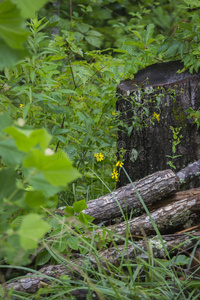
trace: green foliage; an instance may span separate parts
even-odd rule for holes
[[[122,65],[122,61],[94,51],[84,53],[79,40],[73,32],[63,31],[63,37],[56,37],[53,41],[42,31],[48,24],[48,22],[34,20],[29,24],[31,32],[28,41],[32,57],[24,59],[12,69],[5,68],[5,76],[2,81],[2,101],[1,110],[10,112],[12,118],[22,117],[30,125],[35,128],[46,127],[53,137],[53,149],[63,148],[73,160],[75,165],[84,175],[84,180],[76,185],[76,197],[95,197],[100,194],[106,193],[105,187],[97,181],[91,170],[99,171],[103,164],[103,178],[110,178],[110,184],[114,186],[111,176],[113,160],[115,162],[116,144],[116,121],[112,115],[116,99],[115,92],[117,83],[119,82]],[[28,139],[34,140],[27,134],[21,133],[21,139],[17,142],[29,147]],[[100,151],[104,154],[104,161],[98,162],[93,155]],[[43,141],[42,132],[38,131]],[[95,182],[96,186],[90,186]]]
[[[34,16],[36,11],[38,11],[48,0],[36,0],[32,1],[26,0],[4,0],[0,5],[0,27],[1,31],[0,36],[0,45],[1,49],[0,54],[0,70],[4,67],[10,67],[14,65],[18,60],[23,58],[28,53],[25,47],[25,43],[29,34],[29,32],[26,26],[26,19]]]
[[[116,167],[122,167],[122,161],[116,162],[116,137],[118,125],[124,126],[129,134],[135,129],[140,130],[144,127],[159,121],[159,105],[163,91],[148,94],[146,103],[141,103],[137,94],[133,100],[139,115],[135,114],[128,126],[121,123],[119,114],[115,111],[116,87],[120,80],[133,77],[138,70],[152,63],[180,59],[191,72],[199,70],[199,1],[163,1],[156,2],[151,0],[131,1],[98,0],[94,1],[73,1],[73,11],[69,12],[69,3],[61,0],[61,12],[58,17],[51,9],[52,1],[35,16],[35,12],[47,1],[40,0],[6,0],[0,3],[0,21],[1,35],[0,68],[5,67],[0,76],[0,114],[0,154],[1,158],[0,175],[0,259],[8,264],[23,265],[29,263],[30,255],[40,249],[34,267],[43,266],[46,262],[67,264],[72,262],[68,259],[74,251],[86,259],[83,270],[85,281],[77,279],[72,284],[68,276],[55,280],[53,288],[41,289],[34,297],[67,299],[75,285],[88,289],[95,287],[97,291],[108,299],[144,299],[157,298],[170,299],[181,296],[192,299],[193,292],[186,288],[188,281],[182,283],[178,273],[174,271],[174,266],[181,267],[188,263],[188,257],[180,256],[171,260],[167,252],[168,261],[156,259],[147,250],[143,255],[149,258],[149,262],[139,256],[133,264],[123,256],[118,267],[111,264],[102,268],[96,248],[106,247],[105,228],[101,236],[95,235],[96,226],[92,224],[93,218],[81,212],[87,207],[87,200],[94,198],[107,193],[106,184],[112,191],[118,178]],[[171,128],[173,134],[172,153],[169,164],[173,168],[173,160],[177,157],[176,152],[181,139],[180,128]],[[199,126],[199,113],[190,109],[188,116]],[[67,206],[62,217],[55,213],[55,209],[63,203]],[[61,34],[52,38],[50,31],[55,25]],[[90,257],[94,257],[98,264],[98,270],[94,270]],[[154,222],[154,227],[165,250],[164,243]],[[131,240],[124,239],[126,251],[127,243],[135,245]],[[117,248],[113,234],[109,241]],[[191,283],[191,287],[199,288],[199,283]],[[0,289],[0,295],[5,299],[5,295]],[[27,26],[24,20],[31,18]],[[132,153],[133,159],[138,153]],[[142,275],[145,270],[145,281]]]
[[[181,128],[173,128],[171,125],[170,128],[173,134],[173,140],[171,141],[172,145],[172,155],[166,155],[166,157],[169,157],[171,159],[168,163],[171,168],[176,169],[176,168],[173,162],[175,158],[182,156],[180,155],[175,155],[177,151],[177,147],[179,143],[180,144],[182,136],[180,133],[181,129],[183,128],[179,127]]]
[[[46,212],[41,208],[51,209],[56,207],[58,201],[56,193],[66,188],[66,184],[80,176],[78,172],[73,167],[66,154],[62,150],[55,154],[49,147],[51,137],[45,129],[32,130],[19,119],[12,125],[8,114],[0,115],[1,132],[0,133],[0,152],[1,158],[0,181],[0,234],[1,238],[0,245],[0,259],[5,259],[7,263],[22,264],[28,264],[28,255],[36,249],[41,239],[52,228],[43,218]]]
[[[190,108],[185,111],[188,113],[187,119],[188,118],[190,120],[192,120],[192,123],[197,125],[198,130],[199,129],[200,123],[200,110],[195,111],[194,109],[190,107]]]

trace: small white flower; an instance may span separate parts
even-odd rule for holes
[[[45,151],[45,155],[48,156],[54,155],[54,151],[50,148],[46,148]]]
[[[19,118],[17,121],[17,124],[21,127],[23,127],[25,124],[25,120],[23,118]]]

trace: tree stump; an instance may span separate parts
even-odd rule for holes
[[[185,111],[190,107],[195,110],[200,109],[200,73],[190,74],[189,71],[179,72],[185,66],[179,61],[170,62],[152,65],[138,72],[133,80],[123,81],[117,86],[118,100],[116,106],[119,116],[118,149],[118,157],[120,160],[121,149],[126,150],[124,157],[124,167],[132,180],[135,181],[159,170],[164,170],[169,168],[170,160],[175,168],[170,167],[176,172],[183,168],[190,163],[200,159],[200,135],[193,118],[188,118],[189,114]],[[129,181],[123,170],[121,168],[118,187],[126,185]],[[191,188],[200,186],[200,180],[197,178],[186,187]],[[177,157],[172,159],[172,155]]]

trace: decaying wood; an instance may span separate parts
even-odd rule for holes
[[[181,185],[182,185],[190,181],[195,177],[196,177],[200,176],[200,160],[199,160],[195,162],[191,164],[190,164],[185,168],[180,171],[176,174],[179,181]]]
[[[142,69],[135,75],[134,80],[127,80],[123,81],[118,85],[117,90],[118,100],[116,104],[116,108],[119,113],[120,124],[124,123],[126,127],[120,127],[118,131],[118,142],[117,142],[119,153],[121,148],[126,150],[124,157],[124,167],[132,180],[135,181],[141,178],[157,171],[166,169],[170,160],[169,155],[173,156],[172,149],[173,134],[171,128],[180,130],[180,142],[176,147],[176,153],[177,157],[172,161],[178,171],[185,167],[190,163],[200,159],[200,137],[198,127],[194,124],[194,120],[186,110],[191,107],[194,111],[199,110],[200,104],[200,72],[191,74],[188,69],[183,72],[176,72],[179,70],[183,70],[184,66],[182,62],[178,61],[172,61],[163,63],[154,64]],[[126,185],[129,181],[125,173],[121,169],[118,187]],[[196,178],[191,183],[187,184],[187,189],[200,186],[200,180]],[[159,115],[158,119],[154,118],[154,113]]]
[[[163,198],[163,196],[169,195],[175,192],[179,189],[179,183],[176,176],[173,171],[169,170],[160,171],[150,175],[134,183],[135,189],[131,183],[127,185],[118,189],[111,193],[94,200],[92,200],[87,203],[87,209],[83,210],[83,213],[87,214],[95,218],[95,223],[96,223],[102,220],[109,220],[118,217],[122,215],[121,210],[125,213],[132,210],[141,209],[142,205],[139,199],[138,194],[141,196],[145,204],[149,205]]]
[[[12,288],[16,291],[20,291],[28,293],[33,293],[37,292],[39,288],[44,287],[51,283],[56,281],[62,275],[73,276],[75,273],[80,276],[81,274],[84,278],[84,271],[80,270],[82,265],[84,270],[86,261],[91,264],[93,268],[97,268],[96,259],[92,256],[87,255],[78,259],[70,260],[66,265],[64,264],[52,265],[41,268],[37,275],[31,274],[33,273],[28,273],[26,277],[19,279],[14,280],[5,286],[6,289],[10,289]],[[153,256],[155,258],[166,258],[166,253],[158,237],[154,237],[147,240],[138,241],[133,244],[129,244],[126,246],[122,245],[118,245],[118,248],[109,248],[105,250],[99,252],[99,259],[103,267],[107,270],[107,263],[117,265],[121,262],[122,258],[128,259],[132,262],[136,262],[139,258],[144,259],[148,259],[148,255],[147,253],[150,246],[152,250]],[[167,250],[170,254],[172,256],[182,251],[186,251],[197,243],[197,237],[200,236],[200,231],[191,237],[191,233],[190,237],[186,234],[178,234],[162,236],[165,246]]]
[[[151,212],[151,216],[153,220],[156,224],[159,230],[162,234],[177,231],[177,228],[183,228],[187,221],[190,219],[191,215],[198,214],[200,217],[200,188],[196,188],[188,191],[179,192],[172,196],[166,199],[170,204],[162,207]],[[155,231],[151,221],[147,214],[143,214],[143,215],[132,219],[128,221],[129,232],[127,233],[127,223],[126,221],[107,227],[107,230],[110,231],[113,238],[113,233],[117,234],[116,235],[115,240],[119,242],[120,241],[124,241],[120,238],[127,235],[135,237],[143,235],[144,233],[148,236],[155,233]],[[101,234],[103,230],[99,229],[95,232]],[[107,235],[109,236],[109,231]]]
[[[97,223],[104,220],[110,220],[117,217],[121,216],[123,210],[123,213],[130,213],[131,210],[134,215],[134,209],[137,213],[142,209],[142,205],[139,199],[138,194],[139,193],[146,205],[149,206],[170,195],[178,191],[181,186],[200,174],[200,160],[193,163],[176,174],[171,170],[160,171],[150,175],[134,183],[134,187],[131,183],[114,191],[106,195],[93,200],[87,201],[87,209],[83,210],[83,213],[87,214],[95,218],[94,223]],[[56,211],[61,214],[65,214],[63,210]]]

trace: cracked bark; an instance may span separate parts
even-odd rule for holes
[[[93,200],[87,201],[87,208],[82,212],[95,218],[94,223],[98,223],[102,221],[109,220],[122,216],[122,210],[124,214],[132,212],[130,213],[137,215],[141,214],[143,209],[140,199],[139,201],[138,192],[141,197],[147,206],[151,206],[156,203],[160,203],[162,204],[163,198],[175,193],[179,190],[180,186],[188,182],[194,178],[194,177],[199,176],[200,170],[200,160],[189,165],[185,168],[176,174],[171,170],[160,171],[143,178],[133,184],[135,185],[129,184],[114,191],[106,195]],[[64,214],[64,210],[58,210],[57,213]]]
[[[187,119],[188,114],[185,110],[191,107],[195,110],[198,110],[200,106],[200,73],[190,74],[188,70],[179,74],[177,71],[183,69],[183,64],[179,61],[174,61],[170,62],[155,64],[147,67],[141,70],[135,75],[134,80],[129,80],[123,81],[118,85],[117,92],[119,99],[117,102],[116,107],[120,114],[119,118],[130,128],[133,126],[130,136],[125,128],[119,128],[118,135],[118,151],[121,147],[126,150],[124,167],[133,181],[135,181],[159,170],[167,169],[168,163],[170,159],[165,155],[173,155],[172,150],[172,146],[173,134],[170,126],[181,129],[180,133],[182,134],[181,142],[177,146],[176,155],[181,155],[173,161],[177,171],[184,167],[190,163],[200,159],[200,138],[197,126],[193,124],[193,119]],[[126,185],[128,181],[126,174],[121,169],[120,176],[120,181],[117,187]],[[139,117],[140,122],[143,127],[137,131],[131,122],[135,122],[135,116]],[[200,186],[200,181],[197,177],[193,182],[189,183],[186,188],[192,188]],[[154,111],[159,115],[159,122],[152,118]],[[143,106],[150,112],[147,117],[142,109],[139,105]],[[156,103],[159,96],[159,104]],[[152,124],[151,120],[155,123]]]
[[[151,212],[151,216],[157,227],[162,234],[174,232],[178,230],[182,230],[187,223],[191,218],[191,215],[194,222],[200,215],[200,188],[187,191],[179,192],[172,196],[167,198],[161,203],[162,207],[155,209]],[[128,221],[129,228],[129,232],[127,234],[127,223],[126,221],[107,227],[108,232],[107,236],[115,234],[115,241],[119,242],[123,242],[122,236],[123,238],[128,234],[129,238],[131,236],[134,238],[138,236],[144,235],[148,236],[155,233],[155,231],[149,216],[147,214],[143,214],[143,215],[132,219]],[[102,229],[97,229],[96,233],[102,234]],[[190,226],[196,225],[191,223],[190,223]]]

